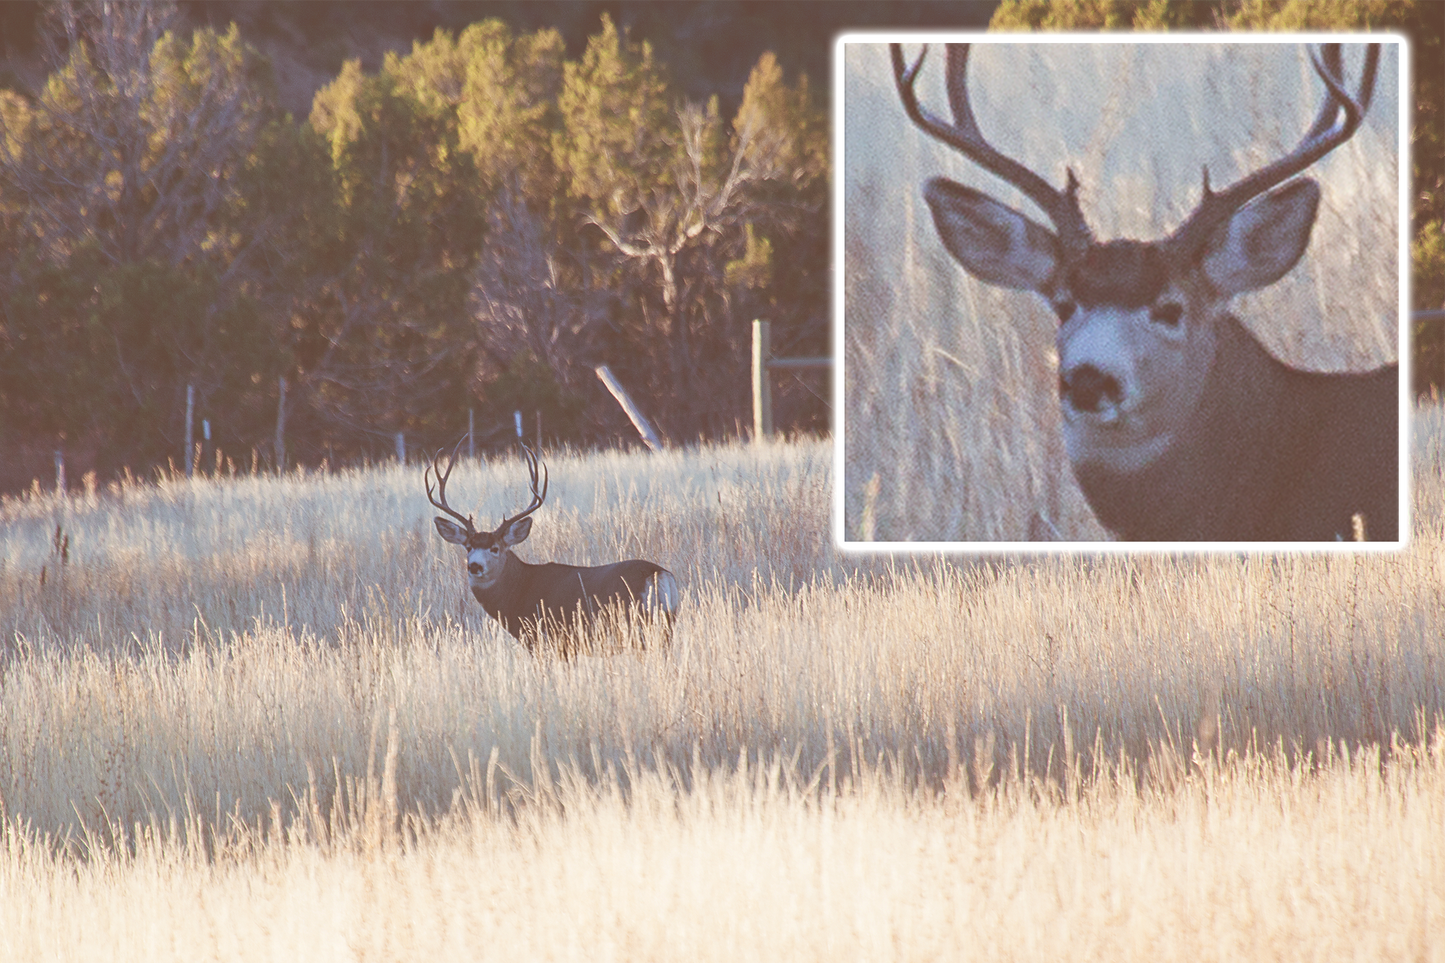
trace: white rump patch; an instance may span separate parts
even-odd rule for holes
[[[680,592],[675,578],[670,572],[662,571],[649,576],[644,585],[640,599],[644,611],[652,615],[661,613],[671,618],[675,617],[680,604]]]

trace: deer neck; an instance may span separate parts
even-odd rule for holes
[[[1232,315],[1224,315],[1216,322],[1217,349],[1192,413],[1182,423],[1169,448],[1147,466],[1126,473],[1097,464],[1076,463],[1075,474],[1099,521],[1124,539],[1147,541],[1257,539],[1262,526],[1268,527],[1282,485],[1289,483],[1282,470],[1294,460],[1279,457],[1281,447],[1296,448],[1311,429],[1285,401],[1289,371]]]
[[[517,631],[513,626],[531,609],[521,600],[519,589],[526,579],[526,571],[531,567],[519,558],[509,549],[505,554],[502,572],[489,586],[482,588],[472,587],[474,596],[488,614],[502,622],[509,631],[516,635]]]

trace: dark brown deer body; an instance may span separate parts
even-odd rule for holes
[[[1216,194],[1205,179],[1203,200],[1182,226],[1162,241],[1096,241],[1082,216],[1073,172],[1059,191],[985,141],[969,105],[966,77],[967,45],[948,46],[947,85],[954,123],[943,122],[920,107],[914,88],[924,55],[906,67],[900,45],[891,47],[895,78],[906,110],[917,126],[1024,191],[1053,221],[1053,231],[976,190],[939,177],[928,181],[924,193],[943,245],[966,270],[987,283],[1035,292],[1060,318],[1058,386],[1066,448],[1080,487],[1100,521],[1123,539],[1146,541],[1323,541],[1352,537],[1361,519],[1368,538],[1392,541],[1398,539],[1398,368],[1393,364],[1360,375],[1295,370],[1273,357],[1227,309],[1233,296],[1272,285],[1296,265],[1306,249],[1319,202],[1319,187],[1297,174],[1353,135],[1370,102],[1379,50],[1369,47],[1358,93],[1346,92],[1339,44],[1311,56],[1326,97],[1314,124],[1293,152]]]
[[[472,593],[488,614],[494,617],[514,636],[532,648],[538,635],[537,628],[543,624],[554,624],[566,631],[591,624],[607,607],[622,608],[635,604],[645,609],[649,607],[645,600],[659,591],[658,581],[671,582],[671,574],[656,563],[635,559],[594,567],[583,567],[557,563],[528,564],[509,550],[505,552],[501,575],[488,587],[471,586]],[[675,615],[675,609],[662,608],[662,614],[670,621]]]
[[[638,619],[646,621],[660,619],[668,630],[675,619],[680,596],[674,575],[654,562],[633,559],[591,568],[557,563],[529,564],[519,559],[510,549],[528,538],[532,520],[528,516],[544,503],[547,488],[545,472],[538,490],[538,464],[535,454],[524,446],[531,476],[532,504],[520,514],[505,518],[495,531],[477,532],[470,517],[460,515],[446,504],[445,486],[456,460],[456,450],[444,472],[438,466],[440,451],[427,472],[437,471],[438,491],[434,498],[429,480],[427,487],[430,502],[457,520],[435,517],[436,530],[446,541],[465,547],[469,587],[483,609],[533,652],[541,639],[549,639],[563,657],[571,657],[592,642],[590,630],[608,612],[625,623]]]

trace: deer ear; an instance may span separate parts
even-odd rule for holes
[[[467,532],[453,521],[438,516],[434,518],[435,525],[438,532],[445,541],[455,544],[466,544]]]
[[[1210,243],[1202,261],[1205,274],[1218,293],[1228,296],[1259,289],[1274,283],[1295,266],[1306,250],[1320,200],[1320,188],[1310,178],[1298,178],[1257,198],[1236,212]]]
[[[509,547],[519,544],[527,539],[532,523],[531,517],[524,517],[513,522],[502,535],[502,542]]]
[[[1052,232],[1020,213],[973,189],[942,178],[932,178],[925,185],[924,196],[931,209],[936,228],[947,250],[969,272],[987,283],[1009,288],[1042,292],[1048,289],[1060,260],[1058,241]]]

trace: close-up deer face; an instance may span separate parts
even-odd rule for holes
[[[1317,183],[1300,177],[1240,208],[1195,251],[1176,243],[1117,240],[1066,250],[1051,231],[984,194],[940,177],[928,181],[924,193],[943,244],[966,269],[988,283],[1033,291],[1047,302],[1057,317],[1058,388],[1067,450],[1073,463],[1095,463],[1115,471],[1138,471],[1170,448],[1198,405],[1206,385],[1229,376],[1217,371],[1217,330],[1235,295],[1271,285],[1297,264],[1307,246],[1321,196]]]
[[[1355,89],[1347,83],[1341,44],[1325,44],[1307,54],[1323,91],[1316,119],[1293,149],[1216,193],[1205,170],[1200,201],[1180,226],[1161,240],[1097,240],[1082,214],[1074,172],[1061,190],[989,144],[974,117],[967,83],[968,44],[947,44],[945,76],[951,122],[923,108],[914,89],[929,48],[906,64],[901,44],[890,45],[894,79],[906,113],[918,128],[1018,189],[1048,216],[1048,227],[980,191],[939,176],[927,180],[923,192],[943,247],[966,271],[987,284],[1035,293],[1056,315],[1057,389],[1065,448],[1081,488],[1100,522],[1129,540],[1325,540],[1345,532],[1362,516],[1393,540],[1398,462],[1387,442],[1398,433],[1395,411],[1398,375],[1394,365],[1359,374],[1311,372],[1281,363],[1228,311],[1235,296],[1274,285],[1304,257],[1320,203],[1321,187],[1301,173],[1355,134],[1371,102],[1380,46],[1368,45]]]

